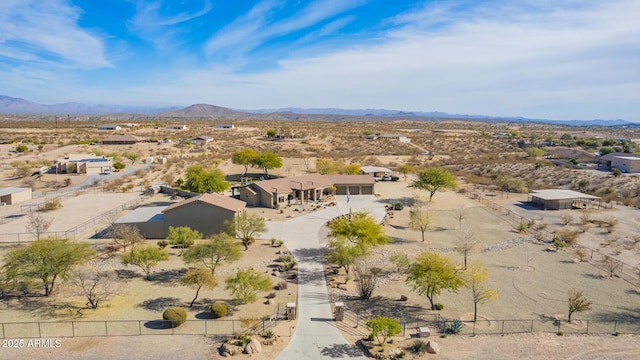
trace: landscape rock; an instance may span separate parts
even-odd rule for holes
[[[440,350],[440,345],[433,341],[428,341],[427,344],[426,349],[428,353],[433,354],[437,354]]]
[[[400,300],[402,301],[406,301],[408,300],[407,296],[403,295],[401,295]]]
[[[228,342],[223,344],[222,344],[219,349],[220,355],[224,357],[233,356],[237,354],[242,352],[242,347],[235,345],[232,344]]]
[[[259,353],[262,351],[262,346],[260,342],[255,339],[252,339],[245,347],[243,352],[246,354],[250,354]]]

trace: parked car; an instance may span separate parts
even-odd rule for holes
[[[111,170],[109,169],[105,169],[102,174],[104,175],[108,175],[111,174]]]

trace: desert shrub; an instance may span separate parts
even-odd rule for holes
[[[265,297],[265,298],[270,299],[272,299],[276,297],[276,293],[274,292],[272,292],[268,294]]]
[[[220,301],[215,301],[211,306],[211,315],[213,319],[216,319],[227,316],[229,313],[228,303]]]
[[[609,233],[613,232],[618,223],[618,219],[616,217],[612,216],[609,216],[604,219],[604,220],[607,230]]]
[[[281,281],[273,288],[276,290],[283,290],[287,289],[288,285],[286,281]]]
[[[444,305],[440,303],[436,303],[434,307],[435,307],[435,310],[442,310],[444,309]]]
[[[564,334],[564,332],[562,331],[560,331],[558,332],[557,333],[558,336],[563,336]]]
[[[169,244],[169,242],[165,240],[161,240],[157,242],[157,246],[161,249],[162,249],[166,248]]]
[[[577,243],[579,232],[575,230],[562,229],[557,231],[556,230],[556,235],[559,239],[560,240],[566,244],[566,245],[573,246]]]
[[[448,329],[449,332],[454,334],[458,334],[461,330],[464,325],[462,321],[458,319],[453,319],[455,320],[452,320]]]
[[[251,338],[249,336],[245,335],[240,335],[242,336],[237,337],[235,341],[233,341],[233,345],[239,346],[243,348],[251,341]]]
[[[588,254],[586,249],[581,247],[577,249],[576,250],[575,252],[580,262],[583,262],[585,258],[586,258]]]
[[[173,328],[178,327],[186,321],[187,315],[186,311],[184,309],[176,307],[170,307],[163,312],[163,319],[167,321],[171,321],[170,326]]]
[[[27,152],[29,149],[27,145],[22,144],[17,146],[16,145],[15,151],[20,153]]]
[[[275,337],[275,333],[271,330],[267,330],[263,335],[263,337],[267,339],[271,339],[271,338]]]
[[[564,225],[567,225],[573,221],[575,217],[572,213],[568,212],[564,212],[560,214],[561,223]]]
[[[59,209],[63,207],[63,206],[60,200],[58,199],[50,199],[44,203],[43,210],[44,211],[50,211]]]
[[[529,223],[525,221],[521,221],[520,223],[516,225],[515,230],[519,233],[526,233],[529,227]]]
[[[415,353],[415,354],[422,355],[426,353],[427,351],[427,345],[424,341],[420,340],[416,340],[411,343],[410,347],[411,351]]]
[[[583,225],[589,223],[591,220],[591,214],[587,212],[582,212],[580,216],[580,223]]]
[[[554,236],[553,241],[553,245],[558,249],[566,247],[566,243],[558,238],[557,236]]]
[[[399,210],[397,211],[403,210],[404,206],[402,203],[398,202],[394,204],[393,209],[395,210]]]

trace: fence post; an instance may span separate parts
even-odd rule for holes
[[[42,338],[41,331],[41,324],[42,323],[38,322],[38,328],[39,334],[39,338]]]
[[[72,328],[72,337],[75,337],[75,328],[74,321],[71,322]]]
[[[473,324],[473,335],[475,336],[476,335],[475,330],[476,325],[476,321],[474,321]]]
[[[501,334],[504,334],[504,322],[506,321],[502,320],[502,323]]]
[[[104,321],[105,325],[105,336],[108,336],[108,322],[106,321]]]
[[[590,320],[587,320],[586,329],[586,334],[589,334],[589,326]]]
[[[561,326],[561,322],[559,319],[558,324],[557,334],[558,333],[560,333]]]
[[[205,321],[205,335],[208,335],[208,322],[207,320],[203,320]]]
[[[142,335],[141,326],[141,321],[140,320],[138,321],[139,327],[139,335]]]
[[[614,329],[613,333],[615,334],[617,331],[617,325],[618,321],[616,321],[618,320],[614,321]]]
[[[531,320],[530,332],[533,332],[533,328],[534,320]]]

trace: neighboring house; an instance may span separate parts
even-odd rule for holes
[[[640,157],[626,156],[617,156],[612,158],[611,164],[611,168],[616,168],[626,173],[640,173]]]
[[[548,151],[547,153],[551,158],[560,159],[574,159],[584,161],[593,160],[594,156],[593,154],[581,149],[571,148],[556,147]]]
[[[605,155],[603,155],[598,158],[598,166],[600,167],[609,168],[613,167],[613,159],[619,157],[624,157],[639,158],[640,160],[640,155],[630,154],[626,153],[614,152],[616,153],[612,153]]]
[[[113,163],[112,159],[101,156],[97,156],[93,154],[71,154],[64,158],[56,161],[56,173],[74,173],[92,175],[104,173],[105,170],[112,171],[113,169]]]
[[[5,205],[12,205],[27,201],[32,199],[32,188],[27,188],[10,187],[6,188],[0,188],[0,204],[4,206]]]
[[[325,197],[325,189],[333,186],[333,182],[325,175],[317,174],[310,174],[295,177],[274,179],[255,182],[242,186],[236,187],[239,193],[240,200],[245,201],[249,206],[275,208],[281,205],[288,205],[308,201],[319,201]]]
[[[151,207],[141,207],[133,211],[116,221],[117,224],[135,226],[145,238],[166,238],[170,226],[177,227],[186,226],[201,232],[206,237],[221,232],[225,221],[234,219],[237,214],[245,208],[245,202],[215,193],[203,194],[178,202],[166,207],[159,206]]]
[[[349,195],[374,195],[374,188],[376,181],[372,175],[328,175],[329,179],[333,182],[333,186],[337,189],[335,191],[336,195],[347,195],[347,188]]]
[[[232,124],[215,124],[214,128],[217,129],[235,129],[235,126]]]
[[[126,134],[114,134],[102,140],[101,143],[105,145],[113,145],[134,144],[146,141],[146,139],[134,135]]]
[[[362,174],[367,175],[371,175],[375,178],[381,178],[386,175],[392,175],[393,171],[389,169],[384,167],[372,166],[362,166],[361,169]]]
[[[191,139],[190,142],[193,144],[206,144],[214,140],[213,139],[213,138],[209,136],[202,136]]]
[[[165,130],[187,130],[187,126],[185,125],[167,125],[165,128]]]
[[[377,137],[377,138],[383,140],[396,140],[402,143],[410,143],[410,138],[397,134],[382,134]]]
[[[538,190],[532,191],[529,195],[531,198],[531,202],[547,210],[554,210],[578,208],[583,208],[586,202],[599,199],[599,197],[594,196],[570,190],[560,189],[546,189],[542,190]]]
[[[118,125],[99,125],[98,127],[97,125],[97,130],[115,130],[117,131],[122,129],[122,127]]]

